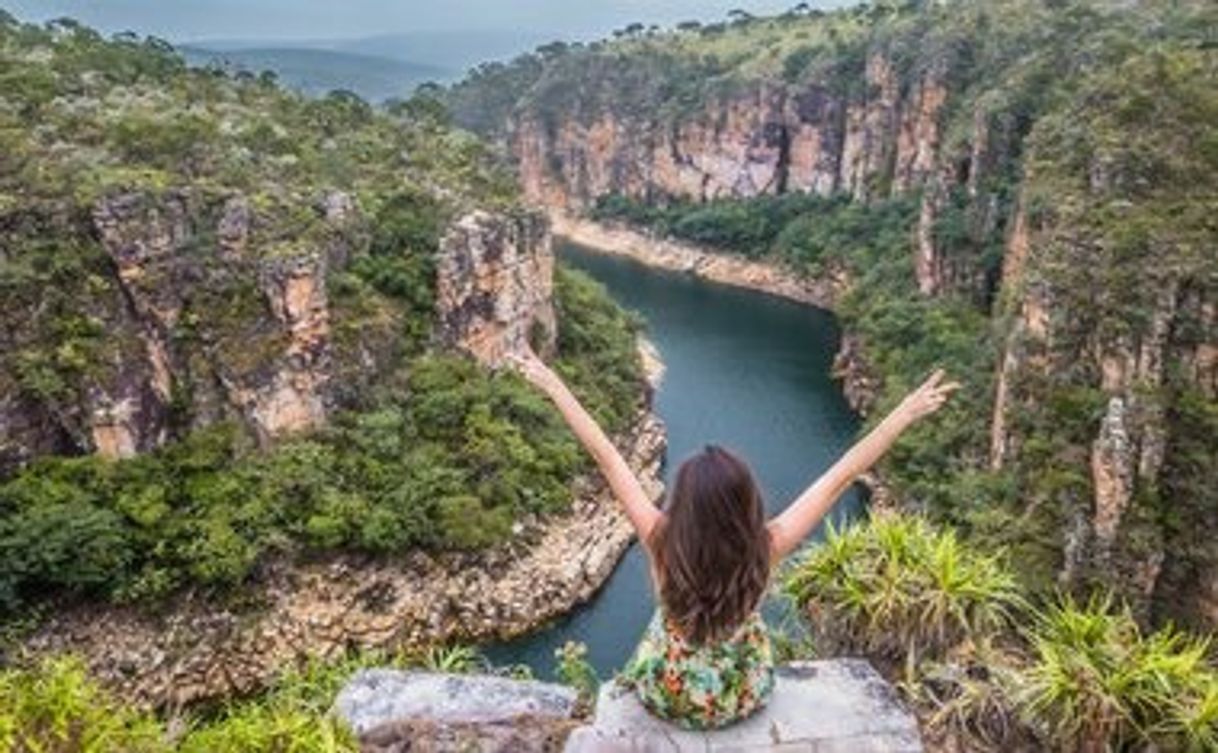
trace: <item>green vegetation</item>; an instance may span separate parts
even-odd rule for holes
[[[1128,750],[1153,745],[1162,750],[1211,750],[1218,734],[1215,694],[1218,690],[1218,669],[1209,644],[1168,627],[1152,633],[1143,632],[1128,610],[1100,597],[1081,604],[1066,596],[1042,598],[1021,592],[1002,554],[983,555],[960,544],[953,534],[939,532],[921,518],[885,517],[842,534],[832,533],[824,546],[813,549],[785,575],[784,586],[810,620],[817,650],[861,652],[898,674],[906,694],[918,705],[932,735],[949,735],[973,747],[987,749]]]
[[[578,692],[580,703],[590,711],[595,705],[600,682],[596,670],[586,658],[587,646],[581,643],[567,641],[561,648],[554,650],[557,663],[555,674],[559,681],[574,688]]]
[[[474,550],[507,540],[513,521],[563,511],[571,500],[569,481],[587,465],[583,455],[549,403],[513,374],[490,375],[461,357],[427,355],[413,361],[407,375],[375,409],[338,416],[330,428],[263,452],[232,426],[213,427],[150,455],[114,464],[95,458],[48,458],[0,487],[0,602],[11,609],[52,592],[139,601],[162,597],[184,585],[229,586],[244,582],[267,555],[348,550],[390,554],[418,547]],[[637,408],[640,390],[633,321],[611,304],[600,289],[578,272],[561,270],[556,293],[562,313],[559,367],[611,428],[623,429]]]
[[[174,714],[163,718],[127,707],[88,678],[83,664],[70,658],[48,659],[27,668],[0,670],[0,748],[17,753],[53,752],[58,753],[258,753],[354,753],[360,748],[353,734],[331,714],[335,698],[344,683],[359,669],[374,666],[456,673],[484,672],[522,677],[520,667],[494,668],[473,650],[460,646],[414,655],[357,655],[332,663],[313,662],[284,672],[264,694],[254,699],[235,700],[218,709]]]
[[[967,638],[989,637],[1009,626],[1020,601],[1015,578],[994,558],[973,552],[949,532],[936,532],[923,519],[894,517],[877,520],[869,526],[858,526],[840,534],[831,532],[824,545],[816,548],[785,580],[784,590],[806,609],[816,610],[811,620],[822,644],[839,639],[846,643],[833,646],[833,654],[849,655],[860,652],[892,662],[899,657],[915,664],[923,657],[940,657]]]
[[[574,478],[589,467],[551,405],[513,374],[494,374],[434,347],[436,259],[447,223],[472,207],[517,211],[515,188],[475,138],[450,128],[441,107],[425,96],[377,110],[348,92],[311,100],[280,90],[270,78],[191,69],[163,42],[123,35],[110,40],[66,20],[41,28],[5,20],[0,31],[0,391],[31,406],[22,415],[53,424],[63,440],[17,474],[0,479],[0,610],[8,620],[46,600],[89,599],[151,605],[189,586],[224,591],[252,582],[267,561],[346,551],[392,557],[415,548],[470,551],[507,542],[513,525],[566,510]],[[267,447],[241,423],[231,392],[262,388],[283,363],[287,336],[268,304],[264,279],[300,256],[323,257],[337,410],[329,427]],[[557,366],[612,432],[627,428],[644,390],[634,341],[639,325],[585,277],[560,269],[555,285],[559,321]],[[164,341],[173,390],[164,447],[121,463],[81,456],[90,443],[88,419],[98,393],[127,396],[130,382],[148,382],[149,330]],[[140,257],[140,271],[124,278],[99,240],[95,214],[110,201],[133,218],[114,222],[125,252]]]
[[[91,682],[80,664],[69,659],[47,660],[34,671],[3,670],[0,674],[0,748],[10,751],[77,751],[92,753],[121,750],[137,753],[158,753],[163,750],[162,731],[155,718],[126,708]]]
[[[1218,106],[1212,30],[1218,23],[1213,3],[1154,1],[1128,4],[1090,0],[954,0],[947,2],[875,2],[822,13],[805,9],[766,19],[737,14],[723,23],[687,23],[667,32],[632,24],[606,42],[545,48],[509,64],[485,67],[446,94],[457,121],[497,138],[508,124],[541,125],[540,143],[560,144],[556,129],[615,135],[618,141],[589,147],[587,159],[612,158],[598,176],[558,152],[542,167],[577,199],[594,201],[588,214],[826,278],[850,280],[850,291],[836,308],[870,383],[878,387],[868,415],[879,417],[932,368],[944,367],[966,386],[941,422],[916,428],[880,468],[901,503],[953,527],[973,546],[1013,548],[1023,582],[1050,592],[1061,577],[1080,594],[1109,586],[1133,603],[1138,619],[1213,626],[1199,604],[1218,565],[1212,477],[1218,457],[1212,377],[1188,354],[1213,348],[1214,238]],[[739,159],[733,139],[747,135],[773,150],[777,195],[697,200],[665,192],[698,193],[695,185],[677,189],[654,152],[671,147],[677,165],[703,143],[716,159]],[[1130,499],[1112,543],[1097,535],[1091,452],[1112,397],[1120,397],[1134,455],[1119,461],[1131,469]],[[792,141],[811,123],[818,127],[817,160],[875,159],[864,186],[848,186],[851,196],[784,193],[783,173],[808,151],[793,152]],[[929,144],[937,154],[925,177],[898,183],[898,152],[930,82],[945,97]],[[1020,216],[1028,250],[1004,265],[1004,253]],[[1006,362],[1001,433],[992,441],[997,375]],[[1024,316],[1043,316],[1044,342],[1022,330]],[[933,252],[918,281],[914,261],[930,247]],[[1161,470],[1149,447],[1165,441]]]

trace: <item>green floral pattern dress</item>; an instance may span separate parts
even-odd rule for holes
[[[768,631],[759,613],[755,611],[728,639],[703,645],[689,644],[657,611],[623,677],[626,683],[634,687],[643,705],[653,714],[688,729],[710,729],[726,726],[749,716],[768,702],[774,686],[774,657]]]

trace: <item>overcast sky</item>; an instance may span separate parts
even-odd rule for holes
[[[0,6],[22,19],[41,21],[66,15],[107,32],[130,30],[178,41],[213,38],[292,39],[351,37],[424,30],[527,29],[565,37],[599,36],[632,21],[667,24],[686,19],[713,20],[722,18],[729,9],[740,8],[759,14],[783,11],[799,0],[0,0]],[[844,4],[844,0],[813,0],[812,5],[826,7]]]

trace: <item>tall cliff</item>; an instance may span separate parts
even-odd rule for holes
[[[1202,480],[1218,467],[1214,370],[1218,333],[1215,322],[1214,200],[1215,55],[1206,35],[1217,19],[1208,3],[959,1],[943,3],[877,3],[830,13],[804,11],[664,32],[629,32],[610,42],[545,48],[510,65],[485,65],[448,95],[456,116],[501,142],[529,199],[559,211],[645,223],[656,231],[772,260],[816,276],[844,266],[857,285],[841,302],[850,363],[868,364],[882,404],[910,382],[911,371],[944,363],[962,373],[970,388],[953,428],[924,433],[897,453],[887,469],[907,503],[950,520],[976,536],[1013,547],[1032,580],[1118,588],[1146,613],[1218,623],[1216,554],[1199,532],[1213,530],[1215,501]]]

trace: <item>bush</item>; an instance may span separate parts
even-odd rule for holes
[[[17,753],[43,751],[62,753],[118,751],[133,753],[158,753],[171,750],[156,719],[124,707],[90,681],[81,663],[70,659],[45,660],[32,670],[0,670],[0,749]]]
[[[963,545],[952,532],[937,532],[922,518],[891,516],[840,533],[832,531],[824,544],[811,550],[784,578],[784,588],[809,615],[819,642],[837,651],[861,651],[893,666],[943,658],[960,643],[994,636],[1008,626],[1021,601],[1014,576],[1001,564],[998,556],[985,556]]]
[[[1027,634],[1031,656],[1029,665],[1016,675],[1017,699],[1025,720],[1061,749],[1107,751],[1145,742],[1170,750],[1213,750],[1218,739],[1218,709],[1215,705],[1218,676],[1208,659],[1210,642],[1185,635],[1169,627],[1146,636],[1126,608],[1114,608],[1110,599],[1094,599],[1083,606],[1067,598],[1038,614]]]
[[[1218,672],[1213,663],[1209,642],[1168,627],[1152,633],[1143,632],[1127,607],[1116,607],[1110,597],[1081,603],[1060,595],[1039,606],[1029,602],[997,558],[966,549],[949,533],[936,532],[923,519],[892,517],[840,534],[835,533],[784,576],[784,586],[809,619],[818,652],[861,652],[874,658],[891,674],[903,668],[901,686],[920,709],[932,736],[950,735],[974,749],[1122,750],[1150,746],[1164,750],[1213,750],[1218,736]]]
[[[606,430],[612,432],[624,430],[640,408],[641,389],[644,379],[637,347],[637,336],[643,325],[637,317],[624,311],[613,303],[604,287],[581,272],[560,265],[556,271],[555,290],[558,319],[558,356],[557,369],[571,384],[573,390]]]
[[[555,650],[555,659],[557,660],[556,675],[560,681],[576,690],[580,701],[586,708],[591,708],[595,703],[600,682],[596,669],[587,660],[587,646],[582,643],[568,641],[560,648]]]

